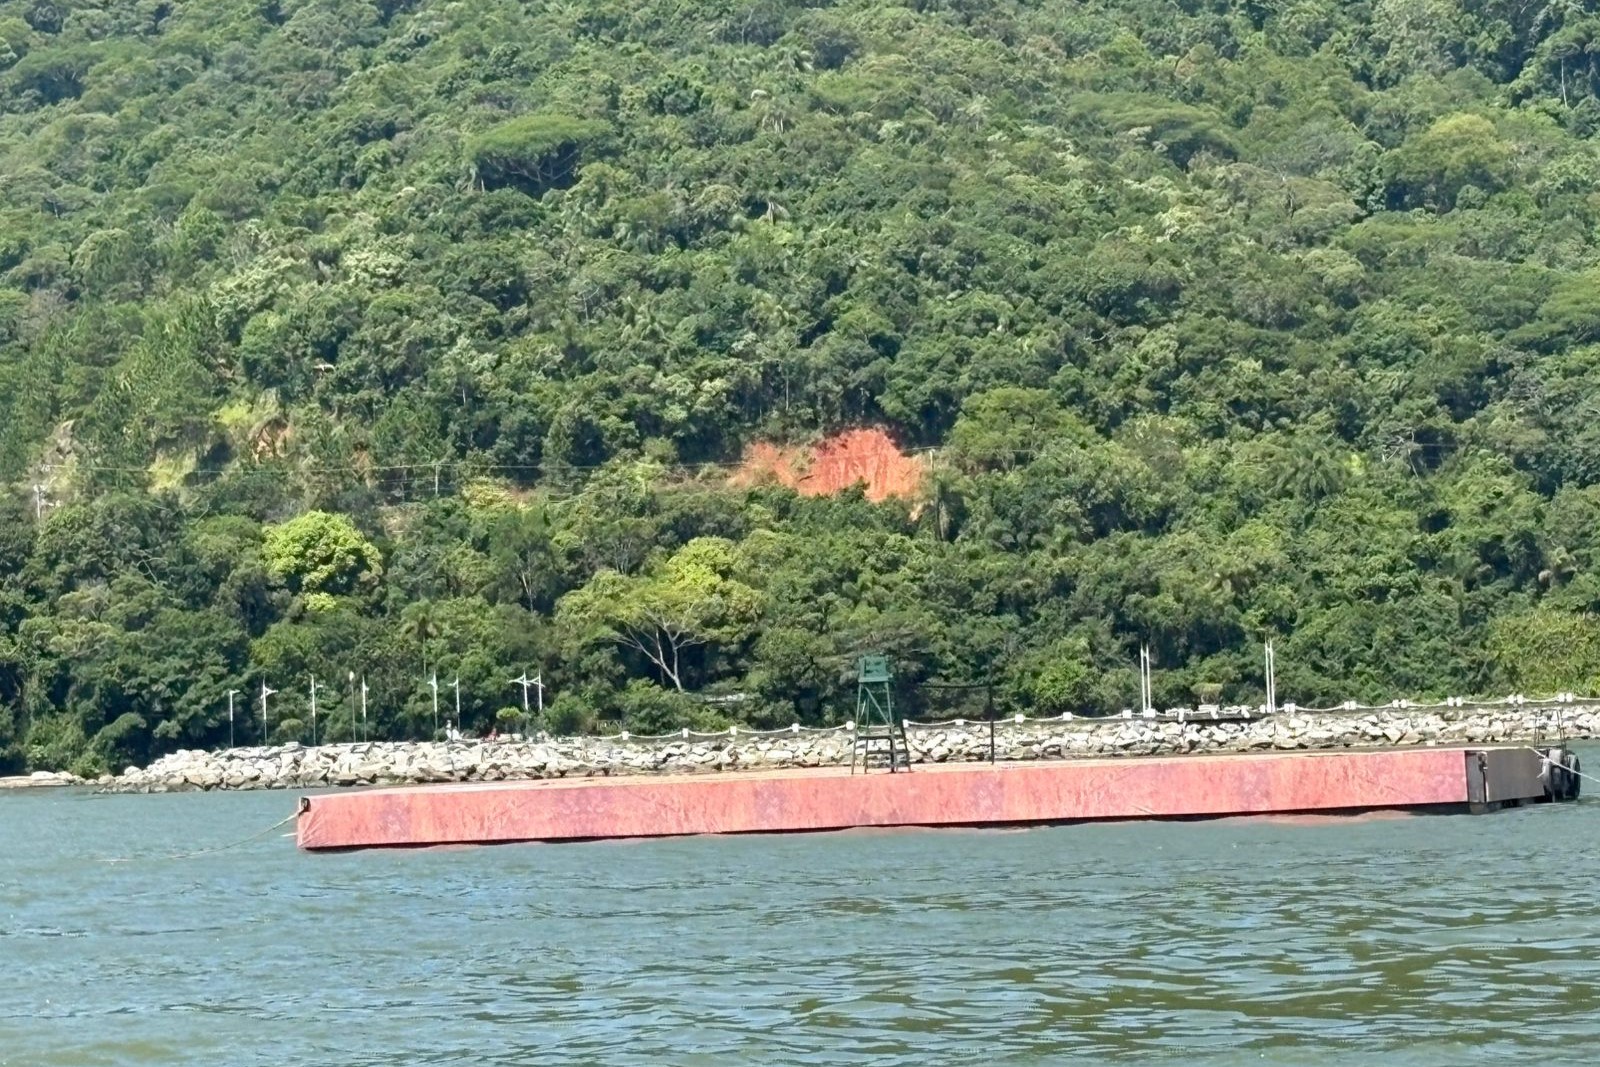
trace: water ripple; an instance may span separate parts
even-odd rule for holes
[[[1298,823],[1255,820],[1056,828],[1015,833],[925,832],[686,840],[308,857],[277,837],[193,860],[94,861],[237,839],[241,827],[272,824],[293,800],[285,795],[102,797],[8,795],[0,832],[0,1064],[522,1064],[536,1060],[624,1065],[1029,1063],[1314,1064],[1373,1062],[1418,1067],[1564,1057],[1600,1040],[1599,803],[1471,817]]]

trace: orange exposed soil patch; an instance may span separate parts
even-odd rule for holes
[[[732,479],[735,485],[748,486],[771,480],[811,496],[831,495],[864,481],[868,499],[879,502],[889,497],[913,497],[923,481],[924,466],[918,458],[903,454],[884,430],[876,428],[847,430],[809,446],[783,446],[762,442],[750,446]]]

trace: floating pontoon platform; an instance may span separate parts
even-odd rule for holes
[[[687,835],[824,831],[863,827],[983,827],[1086,821],[1387,810],[1474,811],[1576,797],[1579,775],[1574,757],[1560,749],[1442,747],[963,764],[918,765],[911,772],[855,774],[844,768],[449,784],[330,793],[302,798],[298,821],[298,845],[310,850],[609,839]]]

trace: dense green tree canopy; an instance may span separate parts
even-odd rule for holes
[[[319,608],[331,607],[338,595],[355,593],[375,585],[381,573],[381,563],[377,549],[363,537],[348,517],[319,511],[309,511],[281,524],[270,526],[263,534],[261,553],[268,573]]]
[[[1600,685],[1600,440],[1593,397],[1600,394],[1600,12],[1595,5],[1462,0],[983,0],[591,0],[582,4],[415,0],[0,0],[0,547],[0,766],[104,767],[226,737],[225,692],[270,682],[292,723],[315,676],[336,738],[365,675],[383,734],[432,729],[429,676],[460,678],[469,728],[520,698],[508,679],[539,670],[553,689],[549,728],[740,718],[779,725],[848,715],[851,657],[870,648],[894,657],[913,713],[936,713],[926,680],[987,681],[1007,708],[1106,711],[1131,701],[1136,647],[1153,646],[1160,700],[1258,699],[1260,640],[1277,639],[1281,695],[1302,702]],[[812,498],[727,477],[746,446],[881,425],[928,464],[915,499]]]
[[[608,569],[597,573],[585,586],[564,596],[557,609],[557,618],[588,644],[598,641],[617,643],[642,655],[671,687],[681,691],[690,667],[688,655],[704,646],[728,648],[746,639],[757,620],[760,603],[758,592],[735,576],[742,563],[736,546],[723,538],[695,538],[646,573],[630,577]]]

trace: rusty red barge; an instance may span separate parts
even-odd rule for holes
[[[296,833],[301,849],[323,850],[630,838],[686,835],[826,831],[867,827],[983,827],[1091,821],[1389,810],[1476,811],[1577,797],[1580,774],[1576,757],[1561,748],[1427,748],[1070,760],[989,764],[919,765],[909,772],[858,774],[842,768],[652,777],[606,777],[385,788],[304,797]]]

